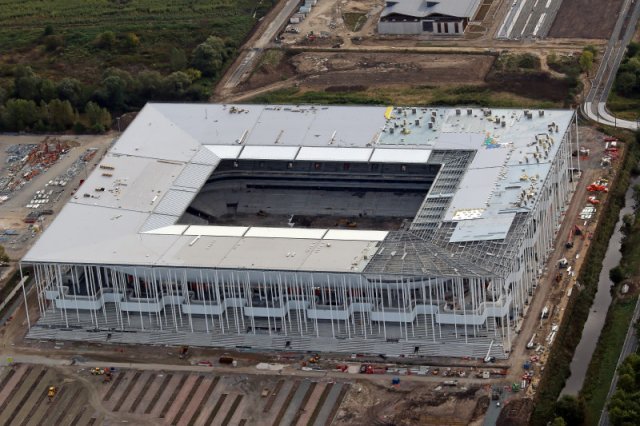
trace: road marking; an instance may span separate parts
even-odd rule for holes
[[[551,4],[553,0],[547,0],[547,2],[545,8],[548,9]]]
[[[528,25],[532,16],[534,15],[530,14],[527,19],[524,26],[523,27],[521,33],[521,37],[524,33],[524,32]]]
[[[546,13],[542,13],[538,22],[535,27],[533,32],[533,36],[536,36],[546,16]]]
[[[525,0],[524,0],[520,2],[519,6],[507,31],[506,36],[508,38],[510,38],[511,32],[513,31],[513,27],[514,27],[524,6],[527,1]]]

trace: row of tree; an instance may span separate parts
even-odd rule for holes
[[[232,57],[235,47],[219,37],[211,36],[193,50],[189,61],[181,49],[173,49],[170,53],[170,65],[175,71],[167,75],[151,70],[142,71],[134,75],[119,68],[107,68],[97,84],[86,84],[74,78],[66,78],[56,81],[40,76],[28,66],[18,65],[13,71],[13,79],[0,88],[0,131],[65,131],[73,128],[77,131],[89,130],[95,132],[110,128],[111,124],[107,122],[108,114],[115,115],[137,110],[150,101],[205,101],[209,98],[211,82],[219,76],[226,62]],[[102,34],[99,38],[100,46],[107,47],[114,34]],[[105,111],[95,112],[95,107]]]
[[[628,46],[625,57],[618,71],[615,82],[615,91],[619,94],[626,97],[640,97],[640,43],[635,42],[631,42]]]
[[[619,377],[616,390],[608,406],[609,414],[610,423],[615,426],[628,425],[636,425],[640,424],[640,355],[636,354],[631,354],[622,364],[618,371]]]
[[[78,133],[101,133],[110,128],[112,120],[111,115],[108,110],[90,101],[79,111],[67,100],[54,99],[49,102],[41,101],[38,105],[34,100],[16,99],[9,99],[0,109],[0,130],[17,132],[26,130],[38,132],[44,132],[48,131],[61,132],[72,129]]]

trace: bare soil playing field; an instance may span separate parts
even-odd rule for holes
[[[563,0],[555,20],[552,26],[548,36],[558,38],[565,38],[608,39],[611,34],[621,7],[623,0]]]
[[[245,90],[263,86],[295,75],[304,80],[305,86],[313,87],[350,86],[357,85],[363,87],[405,85],[430,85],[434,86],[454,83],[479,84],[483,82],[494,61],[493,56],[483,55],[456,55],[380,53],[305,52],[292,56],[284,56],[280,64],[276,66],[263,66],[249,79],[244,88]]]
[[[359,382],[353,386],[345,398],[337,413],[333,424],[337,426],[358,424],[419,425],[474,425],[483,416],[487,408],[489,400],[487,391],[477,386],[467,388],[438,386],[421,384],[417,386],[403,382],[396,387],[375,383]]]

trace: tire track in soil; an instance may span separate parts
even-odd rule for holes
[[[228,395],[229,394],[222,394],[218,400],[213,410],[208,417],[206,422],[204,423],[207,425],[212,425],[213,421],[221,407]]]
[[[227,426],[231,420],[235,413],[244,396],[245,395],[237,395],[232,405],[227,412],[227,413],[224,419],[221,424],[221,426]]]
[[[10,425],[13,421],[22,408],[25,403],[32,394],[35,389],[40,383],[40,382],[47,372],[47,369],[42,369],[37,376],[35,380],[28,389],[18,403],[11,414],[7,419],[6,424]]]
[[[175,387],[169,399],[166,403],[161,412],[159,417],[164,419],[166,415],[170,409],[178,394],[182,387],[183,387],[189,376],[190,375],[186,374],[182,376],[178,386]]]
[[[136,398],[131,407],[128,411],[129,413],[133,413],[135,411],[145,395],[147,391],[147,390],[156,377],[155,375],[150,375],[144,385],[142,389]]]
[[[144,414],[150,414],[160,398],[173,376],[172,374],[167,374],[164,379],[161,385],[158,389],[152,400],[150,401],[149,405],[145,410]]]
[[[291,402],[300,385],[300,381],[296,381],[289,392],[288,396],[283,403],[278,414],[275,419],[272,426],[278,426],[281,422]]]
[[[137,382],[139,378],[142,374],[142,371],[137,371],[134,376],[125,389],[122,395],[118,401],[117,402],[113,409],[113,411],[119,411],[126,399],[128,398],[131,391]]]
[[[180,420],[194,396],[196,392],[204,380],[205,376],[200,375],[190,390],[186,398],[182,404],[179,410],[176,414],[171,424],[176,425]]]
[[[206,392],[206,394],[198,406],[188,423],[188,426],[192,426],[195,425],[196,421],[200,415],[208,399],[208,396],[212,393],[220,379],[220,377],[215,377]]]

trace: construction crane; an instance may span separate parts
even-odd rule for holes
[[[484,359],[485,364],[486,363],[493,362],[495,359],[495,357],[490,356],[490,354],[492,347],[494,343],[494,340],[492,340],[488,349],[487,354]]]

